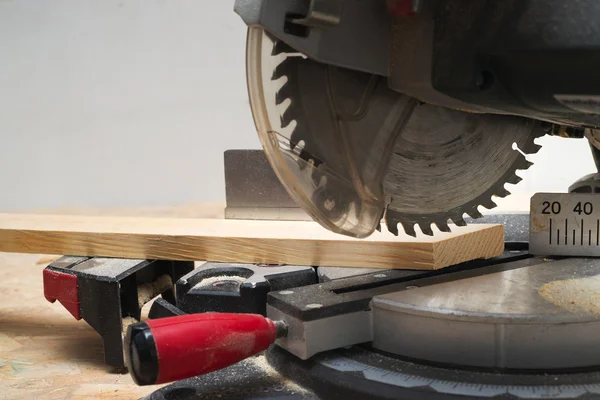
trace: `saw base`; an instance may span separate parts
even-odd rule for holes
[[[283,375],[311,389],[322,399],[338,398],[351,399],[445,399],[453,398],[474,399],[541,399],[550,398],[573,399],[593,399],[600,398],[600,368],[583,369],[576,372],[557,372],[547,373],[539,371],[535,373],[512,370],[470,369],[458,368],[452,365],[430,364],[379,352],[367,347],[356,346],[350,349],[332,351],[305,361],[299,360],[286,351],[276,347],[269,350],[266,358]]]
[[[456,398],[473,399],[543,399],[547,398],[584,399],[600,398],[600,363],[595,363],[600,335],[581,331],[600,322],[600,315],[575,309],[565,310],[545,298],[546,292],[539,289],[550,283],[569,281],[568,277],[575,276],[584,281],[588,278],[587,295],[590,303],[599,292],[600,260],[579,258],[545,259],[528,256],[524,251],[513,250],[504,256],[505,261],[487,266],[458,267],[453,272],[426,277],[419,274],[401,278],[406,289],[373,297],[372,306],[385,299],[395,307],[385,319],[389,324],[408,319],[409,303],[415,309],[421,299],[437,300],[427,292],[431,290],[442,291],[445,302],[427,310],[429,321],[423,320],[410,324],[415,331],[421,330],[421,344],[399,329],[394,339],[388,338],[390,344],[395,344],[398,355],[378,349],[386,326],[377,321],[376,310],[373,325],[375,340],[371,343],[323,352],[305,361],[278,346],[272,346],[258,363],[251,359],[216,373],[175,383],[157,391],[150,399],[196,399],[216,391],[213,380],[229,376],[235,385],[241,370],[247,390],[240,398],[260,398],[329,399],[342,397],[346,399],[440,399]],[[510,343],[508,332],[504,338],[492,335],[493,341],[487,341],[483,331],[472,330],[473,337],[464,336],[463,342],[473,346],[461,346],[450,339],[460,333],[463,327],[447,324],[444,329],[434,329],[431,324],[435,322],[447,323],[449,319],[448,305],[454,306],[454,316],[461,314],[458,320],[473,323],[476,319],[481,327],[520,326],[529,324],[530,334],[537,333],[538,348],[529,342],[530,337],[524,331],[521,343]],[[354,275],[365,271],[345,268],[324,268],[318,273],[321,284],[312,287],[324,286],[352,279],[360,280],[362,290],[375,290],[366,279],[372,274]],[[503,346],[506,365],[477,366],[488,352],[498,352],[498,346]],[[347,310],[361,301],[359,291],[346,286]],[[580,293],[567,300],[568,290],[563,300],[570,306],[578,307],[586,302]],[[436,351],[449,358],[444,362],[430,360]],[[472,279],[487,279],[490,284],[469,284]],[[571,330],[558,336],[554,330],[563,328]],[[432,335],[448,338],[434,343]],[[509,358],[511,354],[522,355],[521,359]],[[413,351],[412,357],[407,356],[406,347]],[[472,293],[473,288],[481,289],[478,295]],[[466,295],[464,303],[460,301],[461,294]],[[312,300],[326,302],[323,297]],[[359,329],[356,325],[344,329]],[[289,391],[291,383],[296,390]]]
[[[308,387],[324,399],[334,394],[346,398],[400,399],[431,398],[516,398],[520,399],[559,398],[600,398],[600,367],[598,326],[600,318],[598,297],[600,293],[600,260],[581,258],[556,259],[533,257],[515,250],[516,259],[506,255],[506,262],[470,268],[430,277],[416,276],[403,282],[404,288],[389,294],[376,295],[371,299],[373,343],[318,354],[304,361],[280,348],[271,348],[267,358],[283,375]],[[356,292],[348,291],[345,295],[358,296]],[[346,330],[359,328],[346,326]]]

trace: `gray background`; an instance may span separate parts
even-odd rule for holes
[[[247,100],[245,77],[245,26],[233,11],[233,0],[0,0],[0,210],[26,210],[35,208],[174,205],[224,199],[223,150],[259,147]],[[594,169],[586,142],[547,138],[541,140],[547,147],[531,160],[538,163],[526,174],[526,180],[511,190],[517,192],[564,190],[572,181]]]

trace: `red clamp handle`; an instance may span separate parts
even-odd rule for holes
[[[147,385],[164,383],[208,373],[229,366],[266,349],[280,336],[285,333],[281,325],[261,315],[249,314],[202,313],[150,320],[129,326],[125,341],[127,367],[137,385]]]

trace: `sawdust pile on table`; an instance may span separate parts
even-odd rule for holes
[[[600,293],[597,289],[600,285],[600,276],[594,276],[582,278],[554,281],[544,284],[537,292],[546,300],[561,308],[566,310],[574,314],[587,314],[600,315]]]

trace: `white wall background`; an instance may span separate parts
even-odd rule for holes
[[[13,0],[0,2],[0,210],[20,210],[76,206],[136,206],[171,205],[224,199],[223,151],[230,148],[259,148],[246,95],[245,70],[245,25],[232,11],[234,0]],[[532,160],[538,162],[514,191],[565,190],[568,185],[585,173],[594,171],[586,142],[544,138],[546,148]]]
[[[224,199],[223,150],[230,148],[258,148],[259,144],[250,113],[245,84],[245,25],[233,11],[233,0],[16,0],[0,2],[0,209],[14,210],[71,206],[110,206],[165,205]]]

